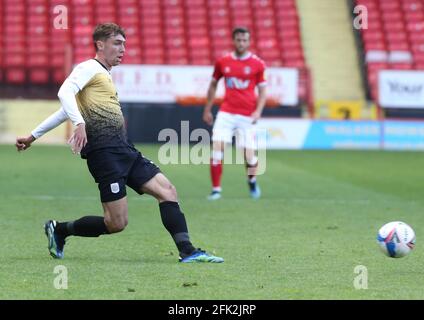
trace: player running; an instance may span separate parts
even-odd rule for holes
[[[211,255],[200,249],[196,249],[191,243],[185,218],[179,206],[176,189],[155,164],[143,156],[128,140],[120,105],[110,72],[112,67],[120,64],[124,55],[126,37],[124,31],[117,25],[110,22],[96,26],[93,37],[96,54],[95,58],[88,60],[77,65],[61,87],[58,93],[62,108],[44,121],[29,136],[16,138],[16,146],[19,152],[28,149],[34,141],[69,118],[76,127],[70,141],[73,151],[81,154],[82,158],[87,160],[88,169],[97,183],[105,216],[85,216],[75,221],[61,222],[51,220],[45,223],[45,230],[48,240],[48,248],[52,258],[63,258],[65,239],[69,236],[96,237],[123,231],[128,223],[128,210],[126,192],[126,185],[140,194],[147,193],[158,200],[162,223],[173,238],[180,255],[179,262],[223,262],[222,258]]]
[[[250,33],[248,29],[238,27],[233,30],[232,37],[235,51],[217,60],[207,95],[207,102],[203,114],[203,120],[209,125],[213,125],[212,135],[213,149],[210,165],[210,169],[212,184],[212,193],[207,197],[210,201],[220,199],[222,190],[221,179],[223,168],[224,148],[226,143],[231,143],[234,135],[236,135],[236,144],[239,148],[243,148],[248,178],[248,182],[251,198],[258,199],[262,194],[256,180],[256,173],[258,164],[256,135],[256,122],[261,116],[266,100],[265,64],[259,57],[248,51],[250,44]],[[225,97],[216,118],[213,124],[213,116],[211,111],[216,92],[218,82],[223,76],[225,80]],[[255,94],[255,87],[258,87],[258,99]]]

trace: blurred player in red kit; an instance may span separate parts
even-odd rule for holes
[[[244,149],[244,155],[247,172],[250,195],[254,199],[260,198],[261,192],[256,180],[256,171],[258,164],[256,134],[256,122],[261,116],[266,100],[266,81],[264,76],[265,64],[259,57],[249,51],[250,41],[250,32],[247,28],[237,27],[232,32],[234,51],[217,60],[207,94],[207,101],[203,114],[203,120],[209,125],[213,125],[212,135],[213,147],[210,166],[212,185],[212,191],[208,198],[210,200],[216,200],[221,198],[221,179],[223,168],[224,150],[225,144],[230,144],[235,134],[237,147]],[[225,81],[225,97],[214,122],[213,116],[211,111],[216,93],[218,81],[223,77]],[[257,97],[255,91],[256,86],[259,90]]]

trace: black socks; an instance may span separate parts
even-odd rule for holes
[[[77,220],[68,222],[58,223],[56,227],[56,232],[60,235],[66,237],[72,235],[76,236],[89,237],[97,237],[101,235],[109,233],[106,226],[104,222],[104,217],[100,216],[86,216]]]
[[[190,241],[186,221],[184,215],[181,211],[178,202],[166,201],[159,204],[160,211],[162,222],[165,227],[172,237],[179,251],[181,257],[183,258],[191,254],[195,249]],[[66,238],[68,236],[97,237],[101,235],[109,233],[104,222],[104,217],[96,216],[86,216],[77,220],[68,222],[57,223],[56,228],[57,234]]]
[[[195,249],[189,239],[188,229],[184,215],[181,211],[178,202],[166,201],[159,204],[160,211],[163,224],[168,231],[171,235],[182,257],[190,255]]]

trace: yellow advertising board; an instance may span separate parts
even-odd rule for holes
[[[50,115],[59,109],[60,105],[59,101],[39,100],[26,100],[18,99],[16,100],[0,100],[0,143],[14,143],[17,136],[26,136],[39,124]],[[40,138],[39,143],[56,143],[61,144],[66,143],[67,127],[69,124],[64,123],[51,131]]]
[[[347,101],[317,101],[315,108],[316,113],[316,118],[324,119],[347,120],[375,120],[377,117],[377,109],[375,104],[371,104],[365,101],[357,100],[350,101],[346,100]]]

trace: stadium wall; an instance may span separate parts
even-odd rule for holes
[[[284,107],[286,108],[264,109],[264,116],[258,123],[259,138],[265,141],[268,149],[317,149],[324,150],[347,149],[424,150],[424,121],[378,120],[315,120],[298,118],[299,108]],[[180,144],[185,133],[191,134],[195,129],[204,129],[211,133],[211,128],[202,122],[202,106],[183,107],[173,104],[168,105],[124,104],[123,109],[127,124],[129,137],[133,142],[152,143],[158,143],[158,137],[161,129],[171,129],[178,134]],[[215,114],[218,108],[213,108]],[[190,141],[186,136],[184,141]],[[188,128],[182,128],[188,124]]]
[[[317,120],[301,119],[295,114],[299,108],[284,108],[266,109],[264,118],[260,119],[258,123],[260,139],[265,139],[267,149],[319,149],[324,150],[345,149],[424,150],[424,121],[384,120],[375,121],[349,120]],[[159,132],[163,129],[174,129],[181,141],[183,120],[188,126],[186,133],[192,134],[193,130],[201,128],[206,130],[210,133],[211,128],[204,124],[201,117],[203,109],[199,106],[185,107],[173,104],[152,105],[140,104],[123,104],[123,110],[127,123],[128,133],[131,140],[136,143],[158,143]],[[14,143],[16,136],[26,135],[41,122],[60,107],[59,102],[39,100],[0,100],[0,143]],[[46,134],[38,143],[51,143],[64,144],[71,128],[69,121]],[[281,117],[281,109],[286,111],[285,118]],[[292,112],[292,118],[288,118]],[[218,112],[215,107],[214,113]]]
[[[176,131],[180,137],[181,133],[181,125],[182,121],[189,121],[189,133],[196,129],[204,129],[211,132],[211,127],[206,125],[202,119],[203,109],[203,105],[182,106],[177,104],[164,104],[128,103],[122,103],[122,109],[127,122],[128,134],[130,141],[144,143],[153,143],[158,142],[158,138],[159,132],[163,129],[171,129]],[[267,117],[276,117],[297,118],[301,117],[302,111],[301,107],[281,107],[265,108],[262,114]],[[216,115],[218,108],[214,107],[212,111]]]

